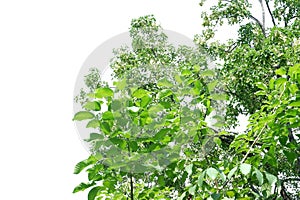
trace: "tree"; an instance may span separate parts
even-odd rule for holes
[[[278,177],[282,177],[278,182],[279,186],[272,192],[275,199],[281,195],[283,199],[299,198],[299,190],[292,189],[288,190],[282,185],[288,182],[288,177],[293,177],[290,181],[297,182],[299,189],[299,139],[295,139],[295,134],[299,133],[298,115],[287,115],[288,112],[297,113],[297,107],[284,106],[286,100],[289,104],[292,100],[298,102],[299,94],[299,83],[290,77],[298,73],[295,69],[300,62],[299,53],[300,2],[296,1],[278,0],[273,1],[267,0],[258,0],[262,11],[261,20],[250,12],[251,4],[248,0],[219,0],[215,6],[211,7],[210,11],[202,14],[205,30],[195,38],[196,42],[210,53],[220,65],[219,75],[225,93],[229,96],[229,100],[226,112],[227,127],[236,126],[236,117],[240,114],[250,115],[250,125],[246,131],[247,139],[241,139],[240,143],[236,143],[237,138],[246,136],[237,136],[231,144],[242,152],[248,152],[242,156],[242,161],[251,164],[257,159],[257,167],[263,171],[270,172]],[[225,22],[230,25],[238,25],[238,38],[230,40],[222,44],[213,38],[218,26],[222,26]],[[266,23],[267,16],[271,21],[271,26],[267,28]],[[253,118],[257,124],[264,123],[263,128],[252,123]],[[278,104],[270,109],[264,110],[275,102]],[[290,97],[281,102],[280,98],[286,95]],[[262,194],[260,189],[256,189],[251,186],[252,190]],[[269,116],[269,122],[264,121],[263,116]],[[254,130],[260,130],[258,134],[251,135]],[[285,85],[274,87],[274,83]],[[293,190],[294,196],[288,193]],[[269,123],[277,124],[279,126],[273,126]],[[286,94],[288,89],[292,94]],[[280,137],[282,142],[277,142]],[[269,139],[263,139],[266,135]],[[201,5],[206,2],[202,0]],[[279,115],[275,113],[283,112]]]
[[[213,144],[209,136],[209,131],[206,125],[205,118],[212,112],[211,98],[220,98],[221,95],[212,93],[216,84],[212,79],[214,71],[207,69],[207,59],[201,50],[186,46],[176,47],[169,43],[165,34],[153,16],[147,16],[132,20],[130,32],[132,39],[132,48],[124,47],[115,50],[115,55],[110,64],[114,72],[115,82],[115,90],[110,88],[100,80],[97,70],[93,69],[90,74],[86,76],[86,84],[90,91],[84,91],[75,99],[82,103],[82,111],[75,113],[74,120],[88,120],[86,127],[96,129],[87,141],[91,143],[92,155],[88,159],[77,164],[75,168],[76,174],[87,168],[89,182],[81,184],[74,189],[75,193],[92,187],[89,192],[89,199],[94,199],[103,196],[110,197],[114,199],[143,199],[176,197],[185,192],[186,181],[191,177],[194,157],[185,156],[201,152],[197,147],[203,146],[203,151],[209,151],[209,146]]]
[[[102,83],[82,95],[86,100],[83,104],[83,110],[75,114],[74,120],[89,120],[87,127],[95,127],[99,132],[92,133],[89,140],[93,145],[93,153],[88,159],[77,164],[75,168],[75,174],[87,169],[89,182],[81,184],[74,189],[74,193],[91,187],[88,199],[102,199],[103,195],[113,199],[298,199],[300,195],[299,189],[300,177],[300,150],[299,143],[300,111],[300,66],[299,57],[300,53],[299,26],[299,2],[278,0],[272,1],[259,0],[262,10],[262,21],[250,12],[251,4],[246,0],[220,0],[210,10],[202,15],[205,29],[203,33],[194,37],[199,49],[184,47],[176,48],[168,43],[165,35],[153,16],[146,16],[132,21],[130,32],[133,39],[132,49],[128,48],[117,49],[111,64],[116,79],[114,91]],[[238,37],[222,44],[214,38],[217,27],[224,24],[239,25]],[[236,117],[240,114],[249,114],[249,125],[244,133],[233,133],[228,130],[237,124]],[[225,118],[216,116],[218,126],[208,127],[206,120],[213,112],[222,113],[217,105],[226,105]],[[207,69],[207,53],[217,64],[217,68]],[[146,152],[150,155],[160,152],[156,157],[142,157],[142,162],[136,162]],[[267,14],[271,17],[272,27],[266,27]],[[100,107],[108,109],[103,111]]]

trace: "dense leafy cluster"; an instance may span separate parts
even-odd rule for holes
[[[91,145],[92,156],[76,165],[75,170],[76,175],[86,169],[89,182],[82,183],[75,188],[74,192],[82,191],[89,188],[88,199],[215,199],[300,199],[300,148],[299,144],[300,110],[300,52],[299,5],[298,1],[270,0],[258,0],[263,10],[262,21],[250,13],[251,4],[246,0],[219,0],[210,11],[202,14],[205,31],[194,38],[199,48],[183,46],[176,47],[169,43],[166,35],[153,16],[145,16],[132,21],[130,32],[133,41],[131,47],[124,47],[115,50],[115,56],[111,62],[111,67],[114,71],[115,83],[114,90],[101,82],[95,70],[86,79],[86,83],[90,83],[89,90],[80,95],[86,100],[82,104],[82,110],[75,114],[74,120],[87,121],[87,126],[91,131],[88,141]],[[223,44],[213,39],[218,26],[225,24],[239,25],[238,37]],[[246,131],[239,133],[232,133],[227,129],[237,124],[236,117],[241,114],[249,115],[249,124]],[[218,105],[227,105],[225,118],[216,115],[217,126],[209,126],[207,122],[211,115],[218,112]],[[217,63],[217,67],[208,69],[208,55]],[[274,27],[266,27],[265,18],[268,13]],[[91,82],[98,83],[95,88]]]

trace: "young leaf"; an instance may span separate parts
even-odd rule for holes
[[[159,80],[157,84],[158,86],[163,87],[173,87],[173,85],[170,81],[165,78],[162,78],[164,79]]]
[[[271,174],[267,173],[265,173],[267,179],[270,185],[272,185],[277,182],[277,177]]]
[[[217,176],[219,173],[216,169],[212,168],[208,168],[206,171],[206,174],[213,180],[215,180]]]
[[[251,169],[251,165],[249,164],[243,163],[240,165],[240,169],[242,173],[242,174],[247,175],[250,173]]]
[[[202,72],[201,75],[204,76],[214,76],[215,74],[216,73],[212,70],[206,70]]]
[[[227,177],[229,178],[227,179],[231,179],[231,178],[237,170],[238,169],[237,165],[236,167],[232,168],[229,173]]]
[[[137,98],[141,98],[147,95],[147,91],[143,89],[138,89],[134,91],[132,95],[132,96]]]
[[[112,95],[114,94],[112,89],[108,88],[98,88],[97,90],[96,88],[95,97],[97,98],[110,97],[114,96]]]
[[[256,168],[255,169],[255,173],[257,178],[259,182],[259,185],[262,185],[264,180],[263,178],[263,174]]]
[[[201,187],[202,187],[205,174],[206,174],[206,170],[205,172],[204,170],[198,178],[198,186]]]
[[[209,95],[211,96],[211,99],[216,100],[227,100],[228,98],[226,94],[215,94],[217,93]]]
[[[197,185],[193,185],[195,186],[190,187],[188,191],[189,191],[189,194],[194,195],[195,195],[195,192]]]
[[[92,102],[88,102],[84,105],[84,109],[85,108],[88,110],[96,111],[100,111],[101,110],[101,106],[100,106],[99,102],[94,101]]]
[[[105,120],[113,120],[114,119],[113,114],[109,111],[107,111],[102,114],[102,119]]]
[[[100,126],[100,124],[98,120],[94,119],[90,121],[89,121],[87,125],[86,124],[86,128],[96,128]]]
[[[193,164],[191,164],[187,166],[186,165],[185,170],[188,174],[189,175],[191,175],[193,171],[192,172],[193,168]]]
[[[282,76],[286,74],[286,73],[285,69],[281,68],[280,68],[276,70],[275,69],[275,74]]]
[[[90,112],[86,111],[79,111],[81,112],[77,112],[74,117],[73,120],[80,121],[89,119],[93,119],[94,118],[94,114]]]

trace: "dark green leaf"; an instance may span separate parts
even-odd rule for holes
[[[88,200],[95,200],[96,196],[97,198],[98,191],[102,188],[98,186],[93,188],[89,191],[88,196]]]

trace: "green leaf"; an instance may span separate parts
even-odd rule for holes
[[[160,80],[159,80],[157,84],[158,86],[163,87],[173,87],[174,86],[170,81],[165,78],[164,78]]]
[[[99,102],[94,101],[92,102],[88,102],[84,105],[84,109],[85,108],[88,110],[96,111],[100,111],[101,109],[101,104],[100,106]]]
[[[231,178],[237,170],[238,169],[237,165],[236,167],[232,168],[228,174],[227,178],[230,179],[231,179]]]
[[[105,120],[113,120],[114,118],[113,114],[109,111],[107,111],[102,114],[102,119]]]
[[[209,168],[206,170],[206,174],[213,180],[215,180],[218,174],[219,174],[218,170],[217,170],[213,168]]]
[[[228,98],[226,94],[215,94],[217,93],[209,95],[211,96],[211,99],[216,100],[227,100]]]
[[[77,186],[74,188],[73,193],[76,193],[80,191],[83,191],[95,185],[95,183],[93,182],[89,183],[81,183]]]
[[[277,177],[273,175],[266,172],[265,174],[268,181],[270,185],[272,185],[277,182]]]
[[[273,77],[269,82],[269,87],[272,91],[274,88],[275,79]]]
[[[164,109],[165,108],[161,105],[159,104],[157,105],[151,106],[148,111],[150,116],[154,117],[157,116],[157,113],[163,111]]]
[[[76,165],[74,169],[74,174],[79,174],[82,170],[91,165],[97,162],[96,158],[94,156],[90,156],[89,158],[78,163]]]
[[[212,92],[215,88],[217,86],[218,82],[216,79],[215,81],[208,83],[207,87],[208,87],[209,92]]]
[[[159,141],[165,137],[168,132],[169,134],[170,129],[166,128],[167,129],[162,129],[158,132],[155,134],[154,139],[158,141]]]
[[[186,192],[185,192],[177,199],[179,200],[183,200],[186,196]]]
[[[233,198],[235,196],[235,192],[233,191],[226,191],[226,195],[231,198]]]
[[[148,95],[147,95],[143,97],[142,96],[140,106],[144,108],[145,107],[152,101],[152,98]]]
[[[208,70],[210,69],[204,71],[200,74],[203,76],[211,76],[209,77],[214,76],[215,76],[215,72],[212,70]]]
[[[275,74],[282,76],[287,74],[286,73],[286,72],[284,68],[280,68],[280,69],[275,70]]]
[[[221,140],[219,137],[214,137],[214,139],[213,139],[215,143],[219,146],[221,146],[222,141]]]
[[[264,180],[263,178],[263,174],[257,169],[255,167],[255,171],[254,171],[259,182],[259,185],[262,185]]]
[[[254,94],[258,96],[264,96],[268,93],[264,92],[266,91],[260,90],[254,93]]]
[[[90,121],[89,121],[87,125],[86,124],[86,128],[96,128],[100,126],[100,122],[98,120],[94,119]]]
[[[247,175],[250,173],[251,169],[251,165],[249,164],[243,163],[240,165],[240,169],[242,173],[242,174]]]
[[[172,90],[169,89],[165,89],[159,92],[159,98],[162,99],[166,97],[171,96],[173,94]]]
[[[287,151],[285,150],[283,151],[285,155],[290,163],[294,163],[293,162],[297,157],[297,153],[292,151]]]
[[[137,98],[141,98],[147,95],[148,93],[146,90],[142,89],[138,89],[134,91],[132,95],[132,96]]]
[[[129,144],[130,148],[133,152],[137,151],[138,147],[138,145],[136,141],[130,141]]]
[[[268,88],[267,87],[264,83],[260,82],[257,82],[256,85],[258,88],[264,91],[267,91]]]
[[[108,134],[112,131],[111,130],[109,124],[106,122],[104,122],[100,124],[100,128],[102,132],[103,130],[103,133]]]
[[[128,80],[125,79],[120,80],[122,81],[114,82],[114,84],[118,90],[122,90],[126,87],[127,83],[125,82]]]
[[[186,69],[182,71],[181,74],[183,76],[187,76],[192,74],[193,73],[189,70]]]
[[[300,100],[296,101],[293,101],[293,102],[289,104],[289,106],[294,107],[300,107]]]
[[[74,117],[73,120],[80,121],[89,119],[93,119],[95,117],[93,113],[86,111],[79,111],[81,112],[77,112]]]
[[[103,139],[104,138],[103,135],[96,133],[91,133],[89,138],[84,140],[87,142],[89,142],[99,139]]]
[[[112,97],[114,94],[112,89],[108,88],[99,88],[97,89],[96,89],[95,93],[95,97],[97,98]]]
[[[93,188],[89,191],[88,196],[88,200],[95,200],[96,196],[97,198],[98,192],[101,188],[102,187],[98,186]]]
[[[191,175],[193,171],[193,164],[189,164],[191,165],[187,165],[185,168],[185,171],[189,174],[187,175]]]
[[[204,170],[198,178],[198,186],[201,187],[202,187],[205,174],[206,174],[206,170],[205,172]]]
[[[164,177],[165,176],[162,175],[158,176],[158,182],[159,186],[163,187],[164,185],[165,187],[165,182]]]
[[[188,191],[189,191],[189,194],[194,195],[195,195],[195,191],[197,186],[195,185],[191,187],[190,187]]]

